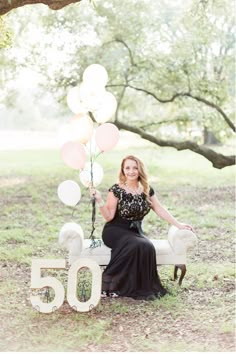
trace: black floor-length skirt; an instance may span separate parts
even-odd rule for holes
[[[102,286],[102,291],[114,292],[118,293],[120,296],[131,297],[135,299],[141,299],[152,300],[165,295],[167,291],[161,284],[159,276],[157,272],[156,257],[155,249],[151,241],[144,236],[135,228],[130,228],[132,222],[116,216],[111,222],[106,223],[103,230],[102,238],[105,245],[111,248],[111,260],[103,273]]]

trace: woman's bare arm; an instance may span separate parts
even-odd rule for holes
[[[115,197],[113,193],[114,192],[109,192],[107,196],[107,200],[105,204],[101,204],[102,198],[100,202],[98,202],[98,205],[100,209],[101,213],[106,221],[110,221],[114,218],[116,211],[118,202],[118,198]]]
[[[154,194],[150,199],[152,203],[152,208],[155,213],[163,219],[169,223],[176,226],[177,228],[182,229],[188,229],[192,231],[194,231],[193,230],[192,226],[187,224],[178,222],[172,215],[169,211],[164,208],[158,200],[156,196]]]

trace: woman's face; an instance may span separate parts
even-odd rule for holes
[[[137,162],[133,160],[127,159],[124,163],[123,172],[125,176],[127,181],[134,181],[138,180],[139,174]]]

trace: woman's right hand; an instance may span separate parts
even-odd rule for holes
[[[90,197],[93,198],[95,198],[96,202],[100,203],[102,200],[102,198],[100,192],[96,190],[93,186],[89,186],[90,193]]]
[[[178,225],[175,225],[180,229],[186,229],[191,231],[194,232],[194,230],[192,226],[188,224],[182,223],[178,223]]]

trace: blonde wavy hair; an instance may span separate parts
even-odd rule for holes
[[[138,179],[141,184],[143,188],[143,191],[149,201],[149,193],[150,187],[148,182],[147,175],[143,162],[138,158],[132,155],[129,155],[124,158],[121,163],[121,166],[119,174],[119,183],[124,184],[125,184],[126,178],[124,172],[124,165],[126,160],[132,160],[136,162],[137,164],[139,175]]]

